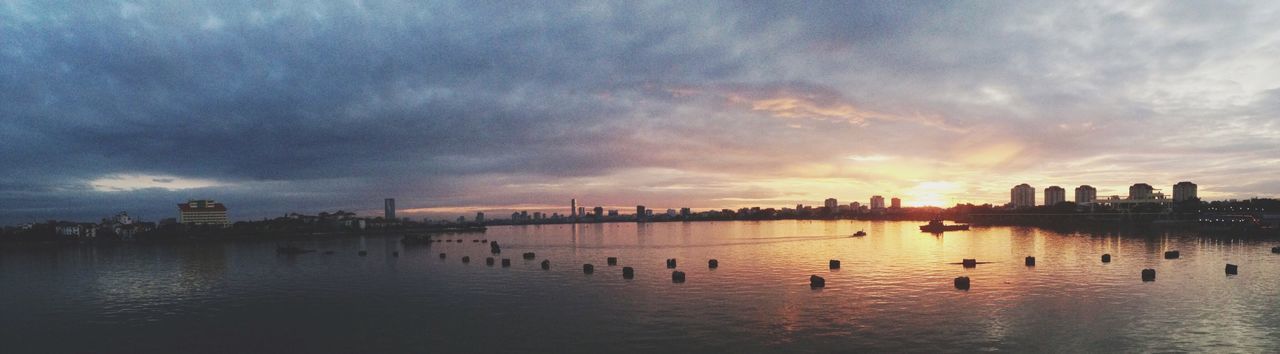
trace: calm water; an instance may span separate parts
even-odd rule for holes
[[[833,352],[872,351],[912,352],[1035,351],[1088,352],[1280,352],[1280,256],[1269,253],[1275,242],[1223,239],[1171,232],[1065,234],[1032,228],[991,227],[937,237],[915,231],[916,223],[844,221],[770,221],[493,227],[485,234],[444,236],[469,242],[405,248],[393,237],[308,241],[306,247],[337,251],[332,255],[276,256],[273,242],[4,251],[0,256],[0,352],[658,352]],[[513,267],[485,266],[488,245],[468,241],[476,237],[500,242]],[[664,261],[675,257],[688,282],[673,285]],[[955,290],[951,280],[961,274],[973,278],[971,291]],[[955,263],[964,257],[993,262],[968,270]],[[827,279],[825,289],[810,289],[807,278],[814,273]],[[1141,282],[1140,269],[1156,268],[1157,282]],[[1224,276],[1225,263],[1240,264],[1240,276]],[[635,267],[636,279],[623,280],[621,266]],[[1182,259],[1163,260],[1164,250],[1181,250]],[[842,260],[842,270],[828,270],[828,259]],[[582,263],[595,264],[595,275],[583,275]],[[1037,267],[1023,266],[1026,255],[1037,256]],[[605,266],[608,256],[620,257],[619,267]],[[537,260],[522,260],[521,252],[537,252]],[[867,230],[866,238],[848,238],[856,230]],[[709,258],[719,259],[719,269],[707,269]],[[545,258],[553,264],[548,272],[537,266]],[[1111,264],[1100,263],[1102,253],[1114,255]]]

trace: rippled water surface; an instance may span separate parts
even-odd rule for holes
[[[277,257],[274,241],[254,242],[6,250],[0,253],[0,352],[658,352],[851,352],[855,351],[932,352],[1012,351],[1109,352],[1280,352],[1280,256],[1269,253],[1276,241],[1245,240],[1168,231],[1091,232],[1062,233],[1033,228],[991,227],[936,236],[919,233],[914,222],[768,221],[491,227],[487,233],[441,236],[466,242],[403,247],[396,236],[304,241],[301,246],[336,252]],[[485,266],[490,247],[471,239],[499,241],[512,267]],[[688,281],[674,285],[664,260],[676,258]],[[963,275],[973,278],[970,291],[954,289],[952,278]],[[825,276],[826,288],[810,289],[809,275]],[[1142,268],[1157,269],[1157,281],[1141,282]],[[964,257],[990,263],[967,269],[957,263]],[[1240,275],[1224,275],[1227,262],[1240,265]],[[635,267],[635,279],[622,279],[622,266]],[[1165,250],[1181,250],[1181,259],[1163,260]],[[583,263],[595,264],[595,274],[583,275]],[[829,259],[840,259],[842,269],[828,270]],[[1034,268],[1022,264],[1028,255],[1037,257]],[[536,260],[522,260],[522,252],[536,252]],[[606,266],[609,256],[619,257],[619,266]],[[1110,264],[1099,261],[1104,252],[1114,256]],[[867,237],[848,237],[857,230],[867,230]],[[706,266],[711,258],[719,260],[718,270]],[[543,259],[551,261],[550,271],[538,267]]]

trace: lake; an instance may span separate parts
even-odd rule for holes
[[[393,236],[300,241],[296,245],[335,252],[277,256],[274,241],[3,250],[0,254],[0,352],[171,352],[194,353],[287,352],[588,352],[975,352],[1276,352],[1280,346],[1280,257],[1269,250],[1280,242],[1214,237],[1183,231],[1061,232],[1022,227],[980,227],[938,236],[919,232],[915,221],[771,221],[635,223],[492,227],[485,233],[437,236],[454,242],[405,247]],[[472,239],[499,241],[512,267],[486,266],[490,246]],[[664,260],[674,258],[687,281],[674,284]],[[956,290],[952,280],[960,275],[972,278],[970,290]],[[1139,276],[1144,267],[1157,270],[1157,280],[1145,283]],[[825,277],[825,288],[810,288],[809,275]],[[965,257],[988,263],[967,269],[958,264]],[[634,267],[635,279],[622,279],[622,266]],[[1225,275],[1226,263],[1239,264],[1239,275]],[[1163,259],[1166,250],[1179,250],[1180,259]],[[842,261],[840,270],[828,269],[832,258]],[[594,264],[594,274],[583,274],[583,263]],[[1036,256],[1036,266],[1024,266],[1025,256]],[[606,266],[606,257],[619,257],[618,266]],[[535,260],[521,259],[524,252],[536,252]],[[1099,261],[1104,252],[1113,256],[1109,264]],[[720,267],[710,270],[707,260],[717,259]],[[540,268],[541,260],[550,260],[550,270]],[[860,229],[868,236],[849,237]]]

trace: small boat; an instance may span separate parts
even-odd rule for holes
[[[867,234],[865,231],[859,230],[852,235],[852,237],[859,237],[866,236]]]
[[[316,250],[306,249],[290,245],[284,246],[277,246],[277,254],[292,255],[308,253],[317,251]]]
[[[407,234],[402,237],[401,242],[404,245],[414,245],[427,244],[434,241],[427,235],[421,235],[423,234],[415,235]]]
[[[927,224],[919,227],[922,232],[939,233],[947,231],[952,231],[969,230],[969,225],[963,224],[944,225],[942,221],[937,219],[933,219]]]

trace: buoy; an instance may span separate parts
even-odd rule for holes
[[[616,266],[617,264],[617,257],[608,257],[607,260],[607,265],[612,266]]]
[[[1025,259],[1025,265],[1028,266],[1035,266],[1035,257],[1031,256],[1027,256]]]
[[[962,263],[963,267],[968,268],[975,268],[977,264],[976,259],[962,259]]]
[[[583,270],[584,274],[592,274],[594,271],[594,266],[591,264],[584,264],[583,266]]]
[[[963,290],[970,290],[970,278],[966,276],[962,276],[954,279],[954,284],[955,288]]]
[[[630,279],[634,278],[634,269],[631,267],[623,267],[622,270],[623,278],[626,279]]]
[[[495,259],[492,257],[487,257],[486,260],[486,265],[491,266],[493,266],[495,263]]]
[[[446,253],[440,253],[439,256],[440,259],[445,259],[446,257]]]
[[[549,270],[550,266],[550,264],[549,260],[545,260],[541,262],[541,268],[545,270]]]
[[[821,288],[825,286],[825,279],[822,277],[815,275],[811,275],[810,280],[810,281],[811,288]]]
[[[842,266],[839,260],[830,260],[829,263],[829,268],[832,269],[838,269]]]
[[[1156,273],[1154,269],[1143,269],[1141,275],[1142,273],[1142,280],[1145,281],[1154,281],[1156,276]]]
[[[673,259],[667,259],[666,262],[666,266],[668,269],[672,269],[676,268],[676,259],[672,258]]]
[[[363,250],[359,251],[358,250],[358,255],[361,256],[367,256],[367,251]]]
[[[683,283],[685,280],[685,273],[681,271],[673,271],[672,274],[672,282],[675,283]]]
[[[523,254],[523,258],[526,259],[534,259],[535,257],[535,253],[531,252],[528,252]]]
[[[1226,274],[1230,275],[1234,275],[1238,274],[1238,266],[1233,264],[1226,264],[1226,269],[1225,267]]]
[[[1103,254],[1101,257],[1101,261],[1104,263],[1109,263],[1111,260],[1111,255],[1109,254]]]
[[[463,256],[461,259],[462,262],[465,263],[469,263],[470,261],[470,257],[468,256]]]
[[[501,261],[501,266],[505,268],[506,267],[510,267],[511,263],[511,260],[507,258],[503,258]]]
[[[708,261],[708,264],[709,268],[713,269],[718,268],[718,260],[714,259],[712,259]]]
[[[1179,251],[1174,250],[1176,251],[1166,251],[1164,254],[1164,258],[1167,259],[1175,259],[1179,258],[1180,254]]]
[[[393,251],[392,253],[393,257],[399,257],[399,252],[397,251]]]

